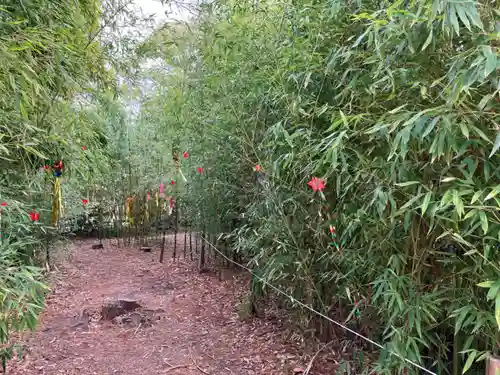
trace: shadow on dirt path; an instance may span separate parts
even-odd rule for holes
[[[295,374],[307,364],[297,345],[284,342],[285,332],[269,322],[257,319],[249,323],[240,322],[235,308],[247,282],[243,280],[220,281],[216,278],[197,273],[191,264],[181,261],[158,264],[158,252],[142,253],[136,249],[107,246],[103,249],[92,250],[89,240],[74,244],[71,259],[60,266],[37,332],[28,336],[25,342],[25,361],[10,363],[10,374],[154,375],[158,374],[263,375]],[[100,319],[102,306],[121,299],[137,302],[141,307],[114,320],[104,321]],[[320,374],[311,370],[310,375]]]

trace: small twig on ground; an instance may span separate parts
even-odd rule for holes
[[[211,375],[209,373],[204,370],[198,365],[196,361],[193,357],[190,349],[189,348],[189,353],[190,357],[193,362],[193,363],[198,370],[203,373],[207,375]]]
[[[164,371],[164,373],[166,373],[174,370],[180,368],[188,367],[190,365],[188,364],[184,364],[180,365],[172,366]]]
[[[216,360],[215,356],[211,355],[207,353],[204,353],[204,354],[214,360]]]
[[[136,329],[134,333],[134,335],[135,337],[138,331],[141,327],[142,326],[142,322],[141,324],[140,322]]]
[[[323,345],[320,349],[319,348],[311,359],[303,374],[304,375],[308,375],[312,367],[314,361],[319,354],[321,352],[331,344],[335,340],[333,340]]]
[[[199,366],[195,363],[196,368],[201,372],[207,375],[211,375],[209,373],[204,370]]]

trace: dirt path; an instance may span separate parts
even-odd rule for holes
[[[181,261],[158,264],[158,252],[143,253],[134,248],[118,248],[107,245],[104,250],[91,250],[91,242],[84,242],[74,246],[72,260],[61,265],[58,273],[59,281],[54,283],[39,329],[26,340],[26,358],[22,363],[10,363],[10,374],[152,375],[161,374],[182,375],[271,375],[299,373],[298,367],[306,367],[306,359],[297,344],[285,341],[285,332],[272,323],[257,319],[249,323],[240,322],[236,308],[240,294],[244,287],[245,280],[220,281],[215,277],[196,273],[191,264]],[[143,322],[133,325],[99,321],[101,307],[109,300],[116,300],[123,297],[136,300],[151,317],[152,325]],[[78,318],[88,313],[95,316],[88,325],[86,319]]]

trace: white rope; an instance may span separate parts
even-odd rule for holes
[[[325,319],[343,329],[381,349],[386,349],[384,346],[340,323],[298,300],[293,297],[254,273],[251,269],[229,258],[219,250],[202,236],[201,237],[204,241],[220,255],[230,262],[246,270],[260,281],[282,295],[288,298],[293,302]],[[400,355],[392,350],[388,350],[389,353],[416,367],[425,372],[431,375],[437,375],[437,374],[423,367],[417,363]]]

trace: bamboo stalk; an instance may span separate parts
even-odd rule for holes
[[[193,254],[192,233],[191,229],[190,228],[189,235],[189,248],[191,262],[193,259]]]
[[[177,250],[177,243],[178,225],[178,209],[177,202],[175,202],[175,214],[174,221],[175,219],[174,232],[174,241],[173,258],[175,261]]]
[[[186,258],[187,248],[187,233],[185,229],[184,230],[184,246],[183,253],[184,259]]]
[[[163,232],[163,236],[161,248],[160,255],[159,263],[163,263],[164,259],[165,242],[166,240],[166,231],[164,228]]]

